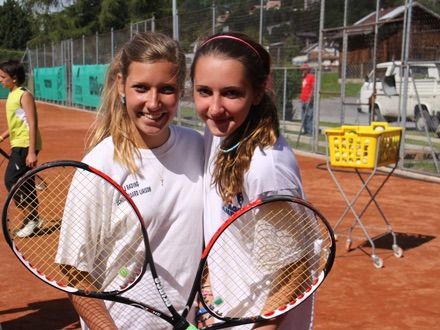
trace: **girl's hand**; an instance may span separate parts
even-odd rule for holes
[[[35,167],[37,164],[37,155],[35,153],[29,152],[26,158],[26,165],[31,168]]]
[[[196,318],[197,326],[200,330],[201,329],[205,327],[214,323],[214,320],[212,316],[205,308],[201,302],[199,302],[199,305],[196,314]],[[202,290],[203,299],[208,305],[213,303],[213,296],[211,290],[209,286],[205,286]]]

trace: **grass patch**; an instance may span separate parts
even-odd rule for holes
[[[182,118],[198,118],[197,114],[194,108],[193,107],[181,106],[179,110],[180,110],[180,114]]]
[[[419,131],[414,129],[406,129],[405,133],[407,134],[405,135],[411,135],[420,137],[424,137],[427,138],[426,134],[427,133],[423,131]],[[436,139],[438,137],[436,133],[430,132],[429,131],[429,136],[432,140],[433,138]]]
[[[405,140],[405,144],[408,144],[420,146],[424,146],[428,147],[430,146],[428,142],[428,141],[421,140],[417,140],[409,138],[406,138]],[[440,148],[440,144],[436,143],[432,143],[432,146],[435,148]]]
[[[338,80],[339,78],[338,73],[332,72],[324,72],[321,77],[321,97],[329,97],[340,96],[341,92],[341,86]],[[357,97],[359,94],[362,84],[363,83],[346,82],[345,87],[345,93],[347,97]]]
[[[413,160],[404,160],[403,162],[403,166],[405,169],[412,170],[425,174],[430,174],[428,173],[434,174],[438,174],[435,166],[434,161],[424,160],[417,161]]]

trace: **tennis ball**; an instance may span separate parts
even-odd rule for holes
[[[119,271],[119,273],[122,277],[126,278],[129,274],[129,272],[127,268],[123,267],[121,267]]]
[[[213,301],[214,305],[220,305],[224,302],[223,301],[221,297],[218,297]]]
[[[385,130],[383,126],[377,126],[373,129],[376,131],[384,131]]]

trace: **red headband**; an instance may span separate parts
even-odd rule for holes
[[[249,48],[261,59],[259,52],[249,43],[242,39],[234,36],[228,35],[219,35],[208,39],[201,44],[200,48],[207,44],[209,42],[218,39],[230,39],[235,40],[243,44]]]

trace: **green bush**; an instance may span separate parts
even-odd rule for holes
[[[22,59],[24,52],[24,51],[5,49],[1,49],[0,47],[0,63],[11,59],[20,60]],[[0,99],[5,99],[7,96],[9,92],[7,89],[3,88],[3,86],[0,86]]]
[[[6,61],[12,59],[21,60],[24,54],[24,51],[16,50],[4,49],[0,49],[0,62]]]
[[[297,70],[288,69],[286,79],[286,118],[292,118],[293,112],[292,100],[298,98],[301,90],[301,86],[302,78],[301,73]],[[280,111],[282,110],[282,106],[284,94],[284,70],[274,70],[272,73],[273,86],[275,95],[275,99],[278,110]]]

